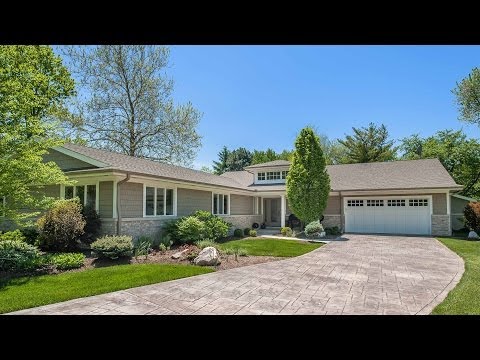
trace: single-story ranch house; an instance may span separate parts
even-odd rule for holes
[[[51,196],[63,198],[79,197],[83,203],[94,206],[102,219],[102,232],[128,234],[134,236],[155,234],[161,229],[165,221],[190,214],[197,210],[206,210],[223,217],[237,228],[251,227],[254,222],[274,227],[284,226],[291,212],[286,197],[285,181],[290,162],[281,160],[249,166],[242,171],[228,172],[220,176],[186,168],[72,144],[67,144],[53,149],[44,157],[46,161],[54,161],[72,179],[78,182],[73,186],[47,185],[44,190]],[[452,223],[462,227],[460,219],[465,203],[472,199],[454,194],[462,189],[453,179],[437,159],[414,160],[327,166],[331,181],[331,190],[324,216],[323,225],[328,227],[337,226],[345,232],[368,233],[386,233],[436,235],[451,235]]]

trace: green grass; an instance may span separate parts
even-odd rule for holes
[[[465,263],[465,271],[462,278],[455,288],[449,293],[446,299],[433,310],[432,314],[480,314],[480,242],[448,238],[438,238],[441,242],[464,259]]]
[[[0,283],[0,313],[4,313],[48,304],[130,288],[212,272],[212,269],[186,265],[162,264],[135,264],[111,266],[87,270],[80,272],[72,272],[55,275],[44,275],[11,279]]]
[[[309,252],[323,245],[322,243],[309,243],[304,241],[261,238],[246,238],[248,239],[234,240],[220,244],[220,249],[231,248],[236,247],[245,249],[249,255],[256,256],[266,256],[289,257],[298,256]]]

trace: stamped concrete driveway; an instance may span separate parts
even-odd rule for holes
[[[458,282],[464,271],[463,260],[433,238],[392,236],[356,235],[344,235],[349,240],[332,242],[312,252],[296,258],[244,267],[151,285],[20,311],[16,314],[428,314]]]

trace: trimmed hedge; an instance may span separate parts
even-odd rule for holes
[[[91,244],[91,249],[96,253],[98,257],[102,258],[117,259],[121,257],[132,257],[133,248],[132,237],[128,236],[120,236],[116,235],[108,236],[108,235],[98,239]]]

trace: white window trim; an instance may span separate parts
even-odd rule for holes
[[[212,192],[211,195],[212,200],[211,203],[212,203],[211,212],[213,215],[220,216],[230,216],[231,210],[231,194],[226,192]],[[215,214],[214,211],[214,195],[223,195],[224,197],[227,196],[227,205],[228,211],[227,213],[219,214]],[[219,204],[220,206],[219,199],[221,197],[217,196],[217,209],[219,209]]]
[[[161,184],[143,183],[143,218],[154,218],[159,219],[168,218],[172,218],[177,216],[177,187],[169,186],[165,184]],[[157,189],[164,189],[164,214],[166,213],[166,190],[168,189],[172,190],[172,200],[173,214],[170,215],[157,215]],[[150,187],[154,188],[154,215],[146,215],[146,187]]]
[[[76,197],[76,188],[82,186],[84,187],[84,198],[80,200],[83,206],[87,205],[86,204],[87,198],[87,186],[93,186],[93,184],[96,188],[95,209],[98,214],[99,210],[99,184],[100,180],[95,182],[75,183],[75,185],[66,185],[69,186],[73,186],[73,197]],[[60,195],[61,199],[65,199],[65,185],[61,185],[60,190]]]

